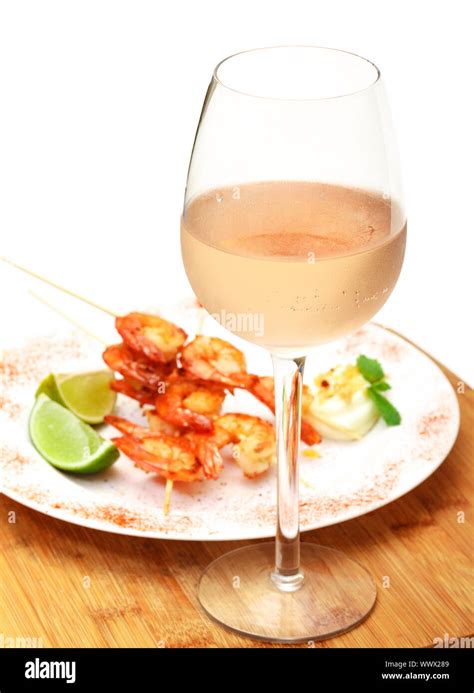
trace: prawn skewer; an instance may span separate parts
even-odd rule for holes
[[[136,312],[122,316],[12,261],[0,257],[5,262],[115,318],[115,326],[123,340],[122,344],[108,346],[103,353],[104,360],[111,369],[121,374],[123,379],[112,382],[112,389],[136,400],[142,405],[151,405],[155,408],[147,412],[150,430],[114,416],[106,417],[106,421],[117,428],[123,435],[112,439],[119,449],[143,469],[163,476],[166,480],[164,514],[169,512],[174,480],[189,481],[217,478],[223,466],[219,449],[229,444],[233,445],[233,457],[248,478],[253,478],[263,473],[276,461],[275,431],[271,424],[257,417],[240,414],[219,414],[227,391],[237,388],[246,389],[274,412],[274,378],[248,374],[244,353],[221,338],[198,335],[186,344],[188,336],[184,330],[159,316]],[[320,441],[320,437],[307,415],[311,404],[311,392],[303,386],[301,438],[310,446]],[[92,334],[43,298],[34,296],[87,333]]]

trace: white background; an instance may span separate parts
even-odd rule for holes
[[[0,3],[0,255],[7,255],[118,310],[158,303],[188,290],[179,252],[179,221],[189,155],[202,102],[214,64],[230,53],[256,46],[299,43],[333,46],[362,54],[378,64],[384,76],[398,134],[409,222],[408,252],[399,285],[376,319],[397,329],[435,355],[468,382],[473,382],[471,330],[472,175],[473,147],[472,6],[467,2],[301,0],[179,1],[33,1],[10,0]],[[0,265],[1,301],[15,301],[24,288],[15,272]]]

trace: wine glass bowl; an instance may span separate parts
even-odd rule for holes
[[[182,255],[187,275],[198,299],[215,319],[236,335],[266,348],[273,356],[277,445],[277,526],[275,543],[258,544],[228,553],[209,566],[200,581],[199,600],[210,616],[229,628],[256,638],[286,641],[324,638],[349,629],[365,618],[375,603],[376,590],[370,575],[359,564],[338,551],[306,543],[300,546],[298,514],[298,451],[301,411],[301,389],[305,357],[315,346],[342,337],[364,324],[383,306],[397,282],[404,258],[406,231],[395,142],[379,69],[368,60],[344,51],[308,46],[248,50],[225,59],[215,69],[204,103],[191,157],[181,227]]]
[[[300,356],[316,346],[339,338],[363,325],[383,306],[397,281],[404,257],[406,230],[401,209],[374,192],[332,184],[298,180],[283,180],[240,184],[231,188],[222,187],[200,195],[188,203],[182,225],[182,250],[188,277],[199,300],[216,319],[237,335],[277,353]]]

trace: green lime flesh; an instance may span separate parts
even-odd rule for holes
[[[114,378],[113,372],[108,370],[101,370],[75,374],[50,374],[42,381],[37,390],[36,395],[45,394],[51,399],[62,405],[71,411],[83,421],[90,424],[99,424],[103,422],[105,416],[113,412],[117,394],[111,390],[110,385]]]
[[[84,474],[96,473],[110,466],[120,456],[117,448],[109,441],[104,440],[91,426],[85,423],[72,412],[57,402],[51,399],[43,392],[38,395],[29,419],[29,432],[32,443],[43,458],[53,466],[63,471]]]

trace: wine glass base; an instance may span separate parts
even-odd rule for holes
[[[369,615],[376,601],[376,586],[370,574],[358,563],[339,551],[309,543],[301,543],[301,563],[304,579],[302,586],[295,591],[280,591],[271,579],[275,558],[275,544],[270,542],[244,547],[227,553],[210,564],[200,578],[198,595],[200,603],[209,616],[224,626],[238,633],[252,638],[270,641],[293,642],[325,639],[347,631],[358,625]]]

